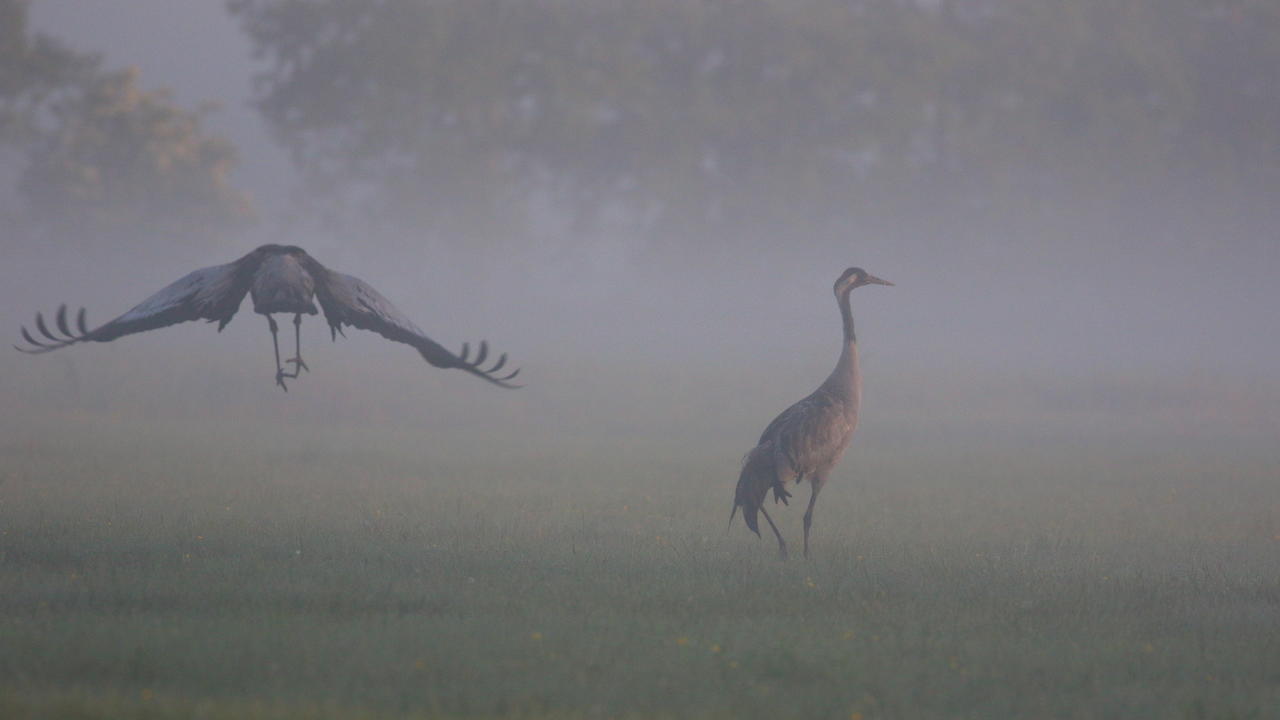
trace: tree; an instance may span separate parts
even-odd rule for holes
[[[846,219],[886,203],[933,205],[951,196],[1022,197],[1045,179],[1106,192],[1168,177],[1223,144],[1236,149],[1215,172],[1242,178],[1249,167],[1275,167],[1277,123],[1226,122],[1223,117],[1270,118],[1280,111],[1280,27],[1272,4],[1254,0],[1140,0],[1119,4],[1105,0],[975,0],[971,2],[887,0],[380,0],[229,0],[267,67],[259,78],[258,109],[324,201],[358,199],[386,219],[451,235],[526,236],[523,231],[547,205],[588,226],[617,218],[656,234],[742,239],[769,238],[816,219]],[[1255,75],[1249,97],[1233,82],[1245,72]],[[1249,38],[1221,59],[1231,36]]]
[[[459,236],[457,226],[501,238],[507,226],[526,227],[547,205],[590,227],[621,216],[628,225],[652,231],[764,234],[799,217],[845,211],[854,186],[872,171],[891,179],[915,162],[912,116],[926,99],[920,88],[939,49],[922,41],[930,17],[897,2],[815,0],[754,3],[675,0],[435,0],[415,2],[232,0],[229,5],[270,67],[259,78],[258,108],[322,197],[371,197],[377,215]],[[894,58],[876,58],[882,45],[894,47]]]
[[[11,173],[21,218],[44,242],[77,247],[86,242],[203,243],[247,222],[253,216],[248,196],[232,187],[227,177],[236,159],[231,143],[203,132],[202,118],[209,108],[188,111],[174,104],[166,91],[142,91],[137,70],[106,71],[98,57],[71,52],[52,39],[28,32],[26,1],[0,0],[0,142],[8,145],[16,167]]]
[[[19,184],[32,220],[63,237],[86,232],[116,238],[178,240],[209,239],[248,220],[252,216],[247,196],[231,186],[227,178],[236,156],[231,143],[202,133],[199,112],[191,113],[174,105],[165,91],[143,91],[137,85],[138,71],[130,70],[98,74],[48,107],[51,123],[29,147],[27,165]]]
[[[46,36],[31,36],[27,30],[27,2],[23,0],[0,0],[0,142],[18,142],[27,137],[36,127],[38,110],[51,96],[81,81],[92,72],[98,61],[96,57],[74,54]]]

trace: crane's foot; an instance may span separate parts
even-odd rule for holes
[[[286,372],[283,368],[278,366],[276,379],[278,385],[285,388],[284,379],[295,379],[299,377],[302,369],[306,369],[309,373],[309,368],[306,368],[305,363],[300,363],[295,359],[286,360],[285,363],[294,362],[296,366],[292,372]]]
[[[775,483],[772,487],[774,495],[775,504],[781,502],[784,506],[789,504],[789,498],[791,497],[791,493],[780,483]]]
[[[779,545],[779,560],[785,561],[789,557],[787,549],[784,545]]]
[[[309,373],[309,368],[306,368],[305,364],[298,361],[292,373],[285,372],[283,368],[278,366],[277,370],[276,379],[277,385],[287,392],[288,389],[285,383],[285,379],[294,379],[298,378],[302,369],[306,369]],[[294,362],[298,359],[285,360],[285,363]]]

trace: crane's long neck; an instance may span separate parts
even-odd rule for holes
[[[859,363],[854,326],[849,297],[850,291],[846,290],[836,295],[842,318],[843,336],[842,351],[836,366],[822,388],[828,392],[843,398],[854,406],[854,410],[860,398],[861,382]]]
[[[846,346],[853,346],[856,342],[856,337],[850,303],[850,297],[851,289],[846,289],[837,295],[837,299],[842,318],[844,342]]]

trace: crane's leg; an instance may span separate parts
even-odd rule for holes
[[[287,387],[284,380],[286,376],[281,365],[278,341],[278,325],[271,315],[267,314],[270,331],[272,335],[276,367],[276,383],[287,393]]]
[[[779,531],[774,522],[765,510],[763,503],[759,507],[760,511],[764,516],[772,530],[779,544],[780,559],[786,559],[788,555],[785,543]]]
[[[812,492],[810,500],[803,518],[804,538],[804,557],[809,558],[809,538],[812,519],[816,499],[822,486],[822,479],[815,476],[810,478]]]
[[[300,327],[302,322],[301,313],[296,313],[293,323],[295,326],[295,357],[284,361],[290,363],[294,363],[295,367],[292,375],[287,375],[284,377],[296,378],[303,369],[309,372],[309,368],[302,359],[300,353]]]

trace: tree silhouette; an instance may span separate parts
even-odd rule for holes
[[[19,219],[45,242],[72,247],[111,242],[183,244],[206,242],[251,220],[253,212],[247,196],[233,187],[227,177],[235,162],[235,149],[228,141],[206,134],[201,119],[210,107],[189,111],[175,105],[167,91],[141,90],[137,69],[107,71],[97,56],[75,53],[50,38],[31,34],[27,27],[27,3],[22,0],[0,0],[0,142],[8,145]]]
[[[745,3],[704,0],[426,0],[415,2],[348,0],[230,0],[229,4],[267,65],[258,80],[257,107],[324,202],[356,199],[389,221],[456,232],[488,227],[490,236],[519,235],[548,206],[587,226],[621,216],[629,227],[732,239],[769,236],[812,218],[839,218],[887,203],[935,203],[949,196],[1023,197],[1035,189],[1069,187],[1101,195],[1183,174],[1242,180],[1280,162],[1280,12],[1275,4],[1249,0],[1135,0],[1131,2],[1032,0],[901,2],[893,0],[801,0]]]

